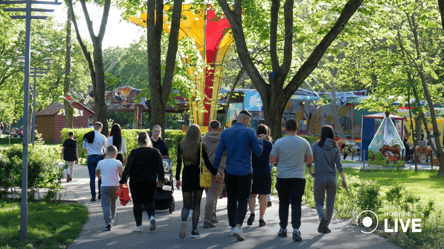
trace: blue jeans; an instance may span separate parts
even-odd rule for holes
[[[302,197],[304,193],[306,180],[301,178],[277,178],[276,187],[278,192],[279,200],[279,209],[280,227],[284,229],[288,226],[289,205],[291,204],[292,226],[295,229],[299,229],[301,225],[301,207]]]
[[[95,180],[96,176],[95,171],[97,167],[98,162],[104,159],[103,156],[99,155],[91,155],[87,157],[88,173],[89,171],[90,181],[90,187],[92,198],[96,198],[95,184]],[[100,188],[101,184],[101,179],[99,179],[98,181],[99,197],[101,194]]]

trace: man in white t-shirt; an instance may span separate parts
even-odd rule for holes
[[[116,207],[117,195],[116,193],[119,188],[119,176],[122,176],[123,171],[123,167],[122,163],[118,160],[116,160],[117,153],[117,149],[114,145],[107,146],[106,155],[106,159],[101,160],[98,164],[96,171],[96,175],[102,179],[101,190],[102,195],[101,202],[105,221],[106,225],[105,231],[110,231],[112,223],[114,220],[116,212]]]

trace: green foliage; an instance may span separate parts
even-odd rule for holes
[[[0,11],[0,25],[1,29],[0,42],[0,84],[0,120],[7,121],[13,123],[18,120],[23,116],[23,110],[24,74],[17,63],[16,57],[23,54],[25,36],[23,20],[12,20],[6,12]],[[36,109],[40,110],[52,103],[60,100],[59,97],[63,94],[65,71],[66,25],[57,23],[50,18],[46,22],[33,22],[31,33],[32,60],[31,67],[47,68],[42,59],[46,57],[55,59],[47,75],[42,78],[37,78],[37,88]],[[72,44],[71,91],[79,93],[85,91],[90,83],[88,67],[77,42],[73,39]],[[30,83],[33,84],[33,78],[30,78]]]
[[[319,137],[317,136],[301,135],[298,135],[304,138],[311,144],[313,144],[313,143],[318,141],[319,139]]]
[[[21,144],[23,143],[23,139],[21,138],[10,138],[12,139],[6,138],[0,138],[0,144],[3,145],[9,145],[9,141],[12,144]]]
[[[89,212],[84,205],[76,203],[72,204],[43,202],[29,203],[28,222],[28,237],[26,242],[20,242],[19,238],[20,218],[20,203],[0,200],[0,231],[1,237],[0,244],[0,248],[68,248],[71,243],[76,239],[82,230],[84,225],[88,219]]]
[[[61,179],[63,175],[61,168],[56,167],[61,152],[61,148],[41,145],[29,146],[28,163],[28,187],[32,192],[38,188],[48,188],[50,192],[55,192],[55,193],[61,189]],[[14,145],[0,152],[2,157],[0,161],[1,170],[0,177],[0,188],[4,190],[3,194],[6,194],[9,188],[22,185],[22,167],[23,149],[22,145]]]

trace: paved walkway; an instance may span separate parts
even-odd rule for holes
[[[176,200],[176,210],[171,214],[167,211],[156,211],[157,229],[151,233],[148,228],[148,218],[146,212],[143,217],[143,233],[133,232],[135,225],[132,209],[132,202],[122,207],[119,202],[116,220],[111,232],[103,231],[105,225],[103,220],[103,216],[100,201],[90,202],[89,180],[86,166],[75,165],[74,178],[70,183],[63,182],[64,189],[62,193],[64,199],[84,203],[90,212],[89,219],[79,237],[70,245],[70,249],[85,249],[114,248],[249,248],[372,248],[383,249],[400,248],[385,239],[373,234],[363,234],[358,227],[352,225],[348,222],[335,218],[330,226],[332,233],[328,234],[318,234],[317,229],[319,220],[315,210],[304,206],[302,210],[302,223],[301,230],[303,241],[299,242],[294,242],[291,237],[292,230],[289,226],[289,237],[285,238],[276,237],[279,229],[278,202],[277,197],[273,197],[273,206],[267,209],[265,216],[266,227],[258,227],[258,219],[254,222],[253,226],[247,226],[245,221],[243,230],[247,240],[241,243],[228,234],[230,230],[228,224],[226,206],[226,199],[218,200],[217,213],[219,220],[216,228],[206,229],[202,227],[203,221],[199,222],[198,229],[202,235],[197,238],[190,238],[192,220],[188,219],[187,237],[183,240],[179,238],[178,234],[181,221],[180,216],[180,211],[182,207],[182,200],[181,191],[175,191],[174,196]],[[200,216],[203,217],[203,209],[205,202],[205,194],[204,194]]]

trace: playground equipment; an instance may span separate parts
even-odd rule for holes
[[[181,19],[179,38],[190,37],[194,39],[196,47],[207,64],[205,75],[205,79],[196,78],[196,88],[206,97],[199,100],[198,98],[189,100],[190,108],[190,121],[201,126],[207,127],[210,121],[216,118],[218,103],[218,98],[221,86],[223,63],[230,50],[231,50],[234,39],[231,32],[225,32],[231,26],[226,18],[216,18],[216,14],[212,7],[208,5],[206,7],[200,6],[196,10],[195,6],[187,5],[182,5],[182,14],[185,18]],[[146,27],[147,23],[147,13],[143,13],[138,17],[135,16],[128,19],[138,26]],[[194,67],[189,67],[189,74],[195,76]],[[169,32],[168,22],[164,23],[164,32]],[[165,10],[168,10],[171,6],[165,5]]]

